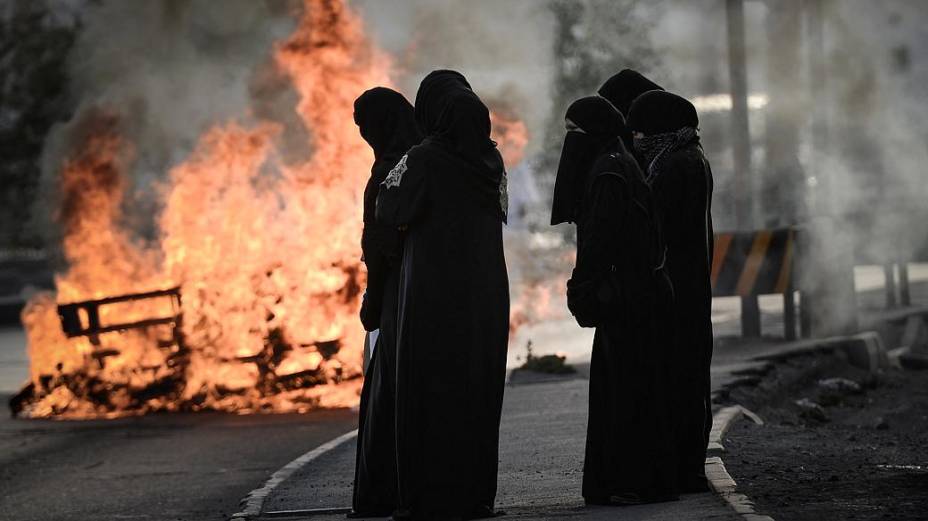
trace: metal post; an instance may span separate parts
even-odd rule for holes
[[[730,82],[730,94],[732,102],[731,118],[734,165],[735,214],[738,228],[742,230],[753,229],[749,179],[751,171],[751,149],[747,98],[748,94],[745,47],[745,21],[743,0],[726,0]],[[741,303],[742,334],[746,337],[760,337],[760,314],[757,296],[742,296]]]
[[[802,67],[801,49],[803,41],[801,0],[767,0],[768,9],[765,18],[767,33],[767,78],[765,85],[769,100],[764,112],[764,161],[753,173],[760,183],[760,191],[754,202],[762,216],[761,225],[765,228],[792,226],[808,217],[806,201],[806,176],[799,159],[801,129],[807,118],[807,110],[803,105],[804,97],[795,95],[801,89]]]
[[[888,310],[897,306],[896,292],[896,287],[894,273],[894,263],[888,262],[883,264],[886,307]]]
[[[726,0],[727,12],[727,26],[729,54],[730,92],[732,102],[731,119],[734,165],[735,213],[738,227],[747,230],[752,228],[752,216],[749,185],[751,169],[751,151],[747,97],[748,93],[746,67],[745,44],[745,22],[743,0]]]
[[[828,143],[827,105],[825,101],[827,96],[827,77],[826,70],[827,64],[824,39],[825,23],[823,0],[805,0],[809,56],[809,83],[812,102],[810,109],[812,115],[811,130],[812,153],[811,158],[811,172],[815,179],[813,194],[809,201],[815,213],[831,215],[831,201],[827,196],[832,180],[828,177],[825,161]],[[824,197],[817,197],[820,193]]]
[[[808,224],[809,236],[803,262],[803,278],[800,283],[802,294],[803,314],[808,316],[808,331],[815,336],[832,336],[856,332],[858,325],[851,234],[848,224],[839,216],[835,215],[831,199],[836,191],[831,189],[835,181],[829,178],[824,164],[828,148],[827,110],[829,106],[827,74],[827,59],[825,50],[826,10],[828,0],[805,0],[809,44],[810,85],[812,104],[809,108],[812,118],[812,139],[815,182],[813,212]]]
[[[811,299],[807,291],[800,291],[800,307],[799,314],[800,338],[811,338],[812,334],[812,330]]]
[[[831,214],[829,198],[819,195],[831,193],[826,189],[830,182],[827,176],[825,164],[826,149],[828,144],[827,135],[827,106],[824,102],[826,91],[826,66],[824,36],[824,17],[822,0],[804,0],[807,32],[810,94],[813,102],[810,108],[812,116],[811,131],[812,150],[810,166],[811,177],[815,180],[807,195],[811,213],[815,215],[827,215]],[[800,281],[800,336],[809,339],[812,335],[813,311],[816,299],[808,285]],[[811,259],[807,256],[803,261],[806,266],[806,276],[811,276]]]
[[[791,284],[783,295],[784,315],[784,336],[786,340],[793,341],[797,339],[796,322],[795,293]]]
[[[899,290],[900,304],[903,306],[911,306],[911,299],[909,283],[908,268],[907,261],[901,259],[898,264],[899,286]]]
[[[760,309],[757,295],[741,296],[741,316],[742,336],[746,338],[759,338],[761,334]]]

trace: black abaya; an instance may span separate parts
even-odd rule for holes
[[[668,311],[672,303],[672,290],[664,272],[660,269],[663,253],[650,191],[642,179],[634,159],[628,154],[614,153],[601,158],[594,167],[592,185],[582,202],[578,226],[578,254],[576,268],[569,284],[569,305],[576,310],[578,300],[591,298],[575,287],[593,284],[603,309],[596,325],[590,371],[589,413],[582,493],[588,504],[664,501],[675,498],[675,481],[670,403],[668,396],[670,338],[666,336]]]
[[[399,233],[395,227],[376,222],[375,207],[379,185],[406,151],[420,141],[412,107],[401,94],[379,86],[366,92],[355,103],[355,119],[363,136],[374,150],[375,160],[364,193],[364,227],[362,235],[362,249],[368,272],[368,282],[361,313],[362,322],[367,330],[380,329],[366,373],[361,395],[359,417],[359,431],[352,504],[354,515],[390,515],[397,505],[395,432],[396,307],[401,243]]]
[[[652,186],[662,221],[667,248],[667,267],[676,293],[675,318],[677,335],[675,390],[679,423],[677,429],[678,474],[685,489],[695,491],[705,488],[704,465],[709,433],[712,424],[710,367],[713,347],[710,270],[713,251],[713,231],[710,211],[713,186],[711,169],[698,142],[694,142],[670,154],[660,171],[656,172]]]
[[[357,516],[389,516],[397,506],[397,491],[395,445],[395,377],[396,363],[395,328],[397,284],[399,276],[398,266],[392,266],[387,272],[387,278],[384,282],[384,298],[381,315],[380,331],[366,372],[361,394],[355,474],[352,501],[352,509]]]
[[[596,327],[590,371],[589,417],[582,492],[587,503],[619,505],[675,499],[675,481],[670,403],[668,399],[669,351],[672,346],[668,321],[673,295],[663,267],[664,250],[653,199],[634,158],[625,149],[620,138],[625,126],[621,114],[602,97],[585,97],[570,105],[565,116],[568,131],[559,164],[552,208],[552,223],[569,222],[577,223],[577,263],[568,285],[568,305],[581,327]]]
[[[577,265],[567,285],[567,304],[580,326],[596,327],[590,371],[590,399],[585,458],[583,468],[583,497],[588,503],[617,505],[668,500],[676,497],[670,403],[668,399],[669,362],[667,353],[673,344],[666,327],[674,293],[663,269],[664,249],[650,189],[644,181],[634,157],[626,151],[620,138],[626,126],[621,114],[604,98],[592,96],[572,102],[565,117],[568,130],[557,174],[550,223],[571,222],[577,223]]]
[[[704,472],[704,463],[711,424],[710,369],[713,344],[711,317],[711,284],[710,273],[713,254],[713,231],[711,215],[711,200],[713,188],[712,172],[698,139],[698,115],[694,106],[684,98],[664,91],[650,91],[636,99],[630,108],[629,127],[640,134],[636,139],[636,146],[647,162],[648,178],[654,193],[667,249],[667,266],[675,291],[674,321],[677,337],[674,357],[674,389],[677,418],[676,432],[678,461],[678,475],[683,491],[708,490]]]
[[[502,160],[489,138],[489,113],[459,74],[441,70],[426,77],[417,95],[416,114],[427,139],[409,152],[383,183],[378,201],[378,218],[407,230],[399,286],[396,386],[396,433],[400,507],[395,517],[421,520],[464,519],[492,516],[497,486],[498,434],[505,377],[509,311],[508,283],[502,241],[504,210],[499,204],[504,173]]]

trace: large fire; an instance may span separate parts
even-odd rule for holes
[[[191,158],[168,173],[158,244],[139,245],[121,226],[120,209],[133,147],[120,136],[120,115],[87,110],[71,136],[72,146],[60,174],[60,216],[67,269],[56,278],[57,293],[37,295],[22,314],[29,341],[30,385],[21,396],[21,414],[34,417],[103,417],[161,410],[294,411],[356,404],[360,382],[363,335],[356,318],[364,276],[359,249],[361,197],[372,156],[352,121],[353,99],[373,85],[389,85],[389,61],[365,37],[360,18],[339,0],[308,0],[295,32],[274,49],[274,62],[301,96],[296,111],[312,134],[310,159],[300,164],[283,164],[277,140],[282,129],[272,121],[247,128],[231,123],[215,126],[202,137]],[[56,305],[176,286],[181,287],[183,320],[174,332],[171,324],[68,338],[62,332]],[[164,313],[169,301],[147,301],[100,307],[101,323],[124,322]]]
[[[365,88],[389,84],[390,59],[367,40],[359,17],[340,0],[307,0],[295,31],[273,49],[273,63],[300,95],[295,110],[311,135],[309,159],[294,164],[283,161],[280,123],[265,120],[250,126],[230,122],[217,125],[204,133],[190,158],[167,173],[157,241],[141,242],[125,227],[121,208],[134,152],[121,127],[126,116],[103,107],[83,111],[70,134],[70,151],[60,168],[58,216],[67,269],[56,276],[57,292],[35,295],[23,312],[30,359],[30,382],[15,400],[14,410],[27,417],[93,418],[166,411],[213,409],[240,413],[302,411],[320,407],[350,406],[358,402],[363,334],[357,316],[365,275],[360,261],[361,195],[373,156],[352,122],[353,101]],[[179,287],[180,305],[169,298],[134,300],[99,306],[99,325],[126,324],[158,316],[181,316],[176,322],[100,333],[66,336],[59,313],[59,305],[141,293]],[[520,159],[526,138],[524,125],[515,118],[494,119],[503,134],[497,137],[510,165]],[[93,320],[83,308],[77,313],[80,328],[87,328]]]

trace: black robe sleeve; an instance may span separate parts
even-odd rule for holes
[[[364,193],[364,224],[361,241],[363,260],[367,268],[368,275],[367,288],[362,301],[360,317],[365,330],[372,331],[378,328],[380,324],[386,283],[390,271],[397,261],[400,240],[398,231],[393,227],[377,222],[375,216],[376,199],[381,184],[375,180],[384,179],[393,163],[387,162],[382,165],[376,165]]]
[[[576,266],[568,283],[568,307],[581,327],[596,327],[600,322],[605,309],[615,297],[615,290],[612,286],[611,273],[616,263],[616,241],[623,223],[623,215],[630,203],[630,190],[624,178],[617,174],[605,173],[599,175],[593,184],[587,197],[585,216],[578,227],[578,249]]]

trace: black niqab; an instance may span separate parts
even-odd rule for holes
[[[622,115],[604,99],[598,96],[589,96],[577,100],[570,105],[565,116],[568,131],[564,143],[556,177],[552,208],[551,225],[567,222],[576,222],[578,204],[583,194],[593,162],[600,153],[608,147],[617,147],[622,150],[622,142],[618,140],[625,127]]]
[[[358,125],[361,136],[372,148],[375,158],[371,171],[371,176],[364,191],[364,223],[374,222],[374,209],[379,186],[395,163],[413,146],[421,142],[421,136],[416,125],[413,107],[402,94],[386,87],[375,87],[364,92],[354,103],[354,121]]]
[[[361,135],[374,151],[375,161],[393,156],[398,160],[406,151],[421,140],[415,121],[414,108],[401,93],[385,87],[375,87],[364,92],[354,103],[354,119],[359,128]]]
[[[598,89],[598,94],[606,99],[627,118],[630,107],[635,99],[646,92],[654,90],[665,90],[660,86],[638,72],[631,69],[624,69],[610,78]]]
[[[489,110],[474,92],[464,76],[459,72],[451,70],[436,70],[427,75],[421,83],[416,96],[415,118],[420,130],[429,140],[452,149],[462,157],[492,175],[502,174],[502,164],[497,160],[496,143],[490,139],[491,127]]]

